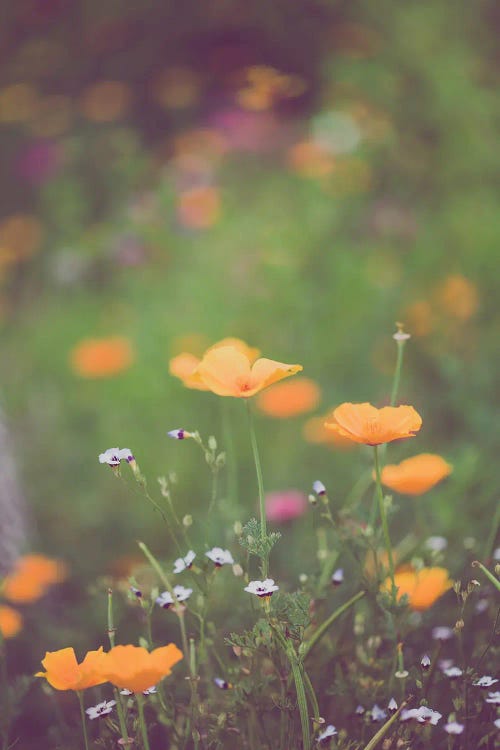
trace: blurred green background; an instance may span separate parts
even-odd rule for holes
[[[168,440],[166,431],[180,426],[216,436],[223,449],[220,398],[187,389],[167,372],[170,357],[191,347],[196,354],[224,336],[239,336],[273,359],[300,364],[323,390],[318,415],[344,401],[388,402],[396,352],[391,336],[399,319],[410,333],[399,401],[415,405],[425,424],[417,440],[390,448],[391,461],[424,451],[439,452],[456,467],[453,477],[424,502],[431,532],[445,535],[461,551],[464,534],[485,538],[494,510],[498,423],[494,410],[494,367],[499,333],[497,252],[500,221],[495,194],[499,155],[494,136],[498,112],[494,42],[500,19],[492,1],[436,0],[416,3],[320,0],[140,2],[23,0],[3,5],[0,81],[0,259],[2,352],[0,386],[29,509],[32,548],[69,561],[75,574],[87,582],[111,569],[115,558],[136,553],[135,541],[142,537],[159,555],[174,558],[154,510],[128,480],[120,483],[96,457],[114,445],[132,449],[155,494],[156,476],[176,471],[175,501],[180,513],[194,514],[193,538],[212,544],[233,544],[232,521],[246,520],[255,510],[256,488],[242,402],[229,400],[240,465],[239,506],[223,505],[223,522],[206,522],[211,478],[196,445]],[[346,453],[307,443],[302,432],[307,415],[286,420],[257,417],[266,489],[308,488],[320,477],[339,504],[369,460],[362,448]],[[71,353],[84,339],[127,337],[133,350],[133,364],[111,377],[85,377],[71,366]],[[299,552],[291,563],[287,545],[276,547],[276,564],[296,574],[307,567]],[[299,551],[311,547],[307,517],[292,532]]]

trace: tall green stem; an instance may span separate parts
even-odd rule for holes
[[[89,750],[88,738],[86,722],[86,718],[85,714],[83,696],[83,691],[77,691],[77,694],[80,706],[80,710],[82,726],[84,740],[85,750]]]
[[[392,595],[394,602],[396,597],[396,589],[394,575],[394,565],[393,556],[386,513],[384,498],[381,481],[380,466],[378,452],[378,446],[374,445],[374,459],[376,479],[376,487],[378,499],[379,509],[389,565],[389,571],[392,584]]]
[[[264,549],[265,549],[267,534],[265,500],[262,472],[255,432],[252,413],[249,398],[246,402],[250,435],[253,454],[256,471],[259,496],[259,505],[261,532],[261,537]],[[266,550],[263,555],[262,562],[262,575],[265,580],[268,575],[268,564],[269,552]]]
[[[113,690],[116,703],[117,711],[122,739],[125,747],[127,747],[129,743],[129,738],[127,730],[125,716],[122,705],[120,693],[115,686]],[[107,612],[108,636],[111,648],[115,647],[115,632],[112,601],[112,589],[108,589],[108,605]]]
[[[393,379],[393,383],[391,393],[390,407],[395,405],[399,388],[402,368],[404,347],[406,341],[402,340],[403,341],[397,341],[397,357],[395,369]]]
[[[142,742],[144,750],[150,750],[150,748],[144,714],[144,709],[143,705],[144,701],[142,694],[136,692],[135,696],[138,708],[139,723],[141,732]]]
[[[337,619],[346,611],[365,595],[365,591],[360,591],[336,610],[318,627],[309,640],[302,643],[299,650],[300,657],[304,661],[307,656],[331,625]]]
[[[225,447],[227,455],[227,494],[231,503],[236,504],[238,497],[238,480],[236,452],[234,446],[233,433],[231,421],[230,406],[229,401],[232,399],[223,398],[220,399],[222,411],[223,432]]]
[[[1,715],[0,720],[2,743],[2,750],[6,750],[9,746],[9,731],[11,706],[9,684],[7,670],[6,653],[5,640],[2,632],[0,629],[0,688],[2,696],[1,699]]]
[[[297,655],[292,645],[286,641],[278,626],[272,626],[275,634],[287,657],[291,667],[295,685],[302,730],[303,750],[309,750],[311,742],[308,709],[304,683],[301,669]],[[317,701],[315,708],[317,710]]]

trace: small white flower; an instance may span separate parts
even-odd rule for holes
[[[155,685],[152,686],[143,691],[143,695],[145,695],[145,696],[157,693],[157,689]]]
[[[331,725],[327,725],[327,727],[319,734],[317,738],[317,742],[319,743],[325,740],[338,734],[337,730],[336,730],[335,726]]]
[[[275,591],[279,590],[279,586],[275,585],[274,580],[272,579],[267,579],[263,581],[258,580],[249,582],[248,586],[245,587],[244,590],[260,597],[267,597],[272,595]]]
[[[372,722],[380,722],[386,719],[387,715],[386,711],[379,707],[376,703],[371,710],[371,716]]]
[[[178,585],[173,588],[176,599],[180,603],[185,601],[189,598],[193,591],[191,588],[186,588],[180,585]],[[174,603],[174,599],[170,593],[171,592],[165,591],[159,595],[156,599],[156,603],[163,608],[167,609]]]
[[[463,674],[463,672],[459,667],[453,666],[450,667],[442,670],[444,675],[451,679],[455,679],[461,677]]]
[[[498,562],[499,560],[500,562],[500,547],[497,547],[493,552],[493,560]]]
[[[489,601],[485,598],[478,600],[475,605],[475,611],[477,614],[481,614],[487,610],[489,606]]]
[[[132,691],[129,690],[125,688],[120,690],[120,694],[125,696],[129,696],[133,694]]]
[[[423,669],[427,669],[431,666],[431,661],[430,657],[426,654],[424,656],[423,654],[420,664],[422,668]]]
[[[116,700],[110,701],[104,701],[86,709],[86,713],[91,720],[95,719],[108,714],[112,711],[114,706],[116,705]]]
[[[442,536],[431,536],[425,541],[425,546],[433,552],[440,552],[444,550],[448,545],[447,539]]]
[[[403,710],[401,714],[401,721],[417,720],[420,723],[436,725],[442,717],[442,714],[422,705],[420,708]]]
[[[190,550],[185,557],[176,559],[174,563],[173,571],[175,575],[191,567],[192,564],[197,554],[194,551]]]
[[[359,703],[355,710],[355,715],[360,716],[362,716],[365,712],[365,711],[364,707],[360,704]]]
[[[331,578],[332,583],[335,585],[339,585],[343,583],[344,579],[344,571],[342,568],[338,568],[340,569],[335,570]]]
[[[492,692],[488,693],[488,697],[484,700],[488,703],[495,705],[500,705],[500,691],[495,691],[497,692]]]
[[[192,437],[192,434],[184,429],[180,428],[181,429],[176,429],[168,431],[167,434],[171,438],[180,440]]]
[[[313,491],[318,495],[322,495],[326,494],[326,489],[324,484],[319,480],[315,480],[313,484]]]
[[[227,564],[233,565],[234,561],[232,556],[230,552],[219,547],[215,547],[210,550],[205,553],[205,554],[217,567],[221,567],[222,565]]]
[[[219,689],[226,690],[230,688],[231,684],[225,680],[221,678],[217,677],[215,677],[213,681]]]
[[[465,727],[466,726],[455,721],[447,723],[443,728],[449,734],[458,735],[462,734]]]
[[[499,718],[494,721],[494,726],[498,729],[500,729],[500,718]]]
[[[99,462],[102,464],[107,464],[112,467],[119,466],[121,461],[124,460],[130,462],[134,460],[134,456],[129,449],[110,448],[103,453],[99,454]]]
[[[486,675],[471,683],[475,686],[482,688],[488,688],[499,681],[499,680],[488,675]]]
[[[450,639],[453,637],[454,633],[453,629],[447,626],[438,626],[432,629],[432,638],[435,640],[445,641]]]
[[[392,697],[389,702],[387,707],[389,712],[393,713],[397,711],[398,705],[395,699]]]
[[[131,585],[130,587],[130,591],[138,598],[142,598],[142,591],[136,587],[135,587]]]

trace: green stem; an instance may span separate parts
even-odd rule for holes
[[[7,671],[6,653],[5,640],[3,634],[0,628],[0,678],[1,684],[0,688],[2,693],[1,706],[1,720],[2,750],[6,750],[9,746],[9,737],[10,715],[11,708],[10,701],[9,683]]]
[[[303,750],[309,750],[311,743],[309,720],[306,696],[302,674],[298,659],[292,645],[287,642],[280,630],[278,626],[273,626],[274,631],[287,657],[291,667],[295,685],[302,731]]]
[[[234,508],[238,498],[238,480],[236,456],[234,445],[232,425],[231,424],[229,399],[219,399],[221,403],[224,441],[226,447],[227,459],[226,465],[227,467],[227,494]]]
[[[394,564],[392,548],[387,520],[384,498],[382,487],[378,451],[378,445],[374,445],[374,457],[376,480],[376,485],[379,509],[385,542],[386,550],[388,555],[389,571],[392,584],[392,595],[393,601],[395,604],[397,590],[395,585],[394,572]]]
[[[485,546],[483,559],[488,561],[492,554],[493,549],[498,530],[500,523],[500,503],[498,503],[497,506],[492,524],[491,524],[487,541]]]
[[[85,750],[89,750],[88,738],[86,722],[86,718],[85,714],[83,696],[83,691],[77,691],[77,694],[80,706],[80,710],[82,726],[84,740]]]
[[[397,341],[397,359],[393,379],[393,383],[391,393],[390,407],[394,407],[396,401],[399,388],[402,368],[404,347],[406,341]]]
[[[249,398],[246,402],[250,435],[253,454],[256,471],[259,496],[259,508],[260,514],[261,536],[263,546],[266,550],[267,529],[266,522],[265,499],[262,472],[255,432],[252,413]],[[265,580],[268,575],[268,565],[269,551],[265,550],[263,554],[262,561],[262,575]]]
[[[301,672],[305,688],[308,695],[311,706],[314,718],[318,723],[320,718],[319,707],[316,695],[309,676],[304,667],[303,664],[300,664]]]
[[[138,712],[140,728],[141,732],[142,742],[144,750],[150,750],[150,747],[147,733],[147,729],[145,721],[143,704],[144,700],[142,694],[136,692],[135,696],[138,708]]]
[[[365,595],[365,591],[360,591],[354,596],[336,610],[318,627],[309,640],[302,643],[299,649],[299,653],[302,661],[305,661],[306,657],[332,624],[337,619],[346,611]]]
[[[500,582],[483,564],[478,561],[474,561],[471,565],[475,567],[479,567],[486,576],[490,581],[496,588],[496,589],[500,591]]]
[[[391,727],[396,721],[403,709],[405,709],[409,702],[410,698],[401,704],[398,709],[372,738],[369,743],[365,746],[364,750],[373,750],[379,743],[387,733]]]
[[[116,687],[114,687],[114,694],[122,739],[126,748],[129,743],[129,739],[126,724],[125,715],[123,709],[120,693]],[[115,647],[115,631],[113,614],[112,593],[112,589],[108,588],[108,595],[107,620],[108,629],[107,630],[111,648]]]

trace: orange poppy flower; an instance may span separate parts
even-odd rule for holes
[[[350,440],[325,427],[325,421],[328,416],[321,416],[319,417],[312,417],[305,422],[303,429],[303,435],[306,441],[313,444],[319,444],[330,445],[335,448],[345,449],[354,447],[354,443]]]
[[[133,351],[129,340],[123,337],[111,337],[99,339],[86,339],[80,342],[72,351],[70,356],[71,366],[75,373],[85,378],[102,378],[111,377],[124,371],[130,366],[134,358]]]
[[[166,646],[155,649],[150,653],[144,648],[131,645],[120,645],[113,648],[105,655],[104,670],[106,677],[113,685],[122,689],[127,689],[135,693],[139,693],[156,684],[164,677],[170,674],[173,666],[184,657],[175,644],[171,643]]]
[[[186,387],[206,391],[210,390],[208,386],[204,384],[196,370],[202,359],[190,353],[183,352],[170,360],[169,367],[170,373],[181,380]],[[258,349],[251,347],[242,340],[234,337],[228,337],[218,342],[209,348],[206,353],[214,349],[227,346],[232,346],[247,357],[252,362],[259,356],[260,352]]]
[[[21,630],[23,623],[23,619],[19,612],[7,606],[0,606],[0,629],[2,636],[6,639],[14,637]]]
[[[14,569],[4,580],[2,587],[2,593],[8,600],[18,603],[29,603],[37,600],[43,596],[51,585],[59,583],[65,580],[67,576],[67,567],[63,562],[48,558],[42,555],[27,555],[18,559]]]
[[[313,380],[305,377],[299,378],[293,381],[280,383],[269,390],[258,395],[256,402],[260,411],[269,416],[281,419],[296,416],[313,410],[318,404],[320,397],[320,388]]]
[[[400,439],[412,437],[421,427],[422,419],[413,407],[405,405],[394,407],[385,407],[378,409],[368,403],[355,404],[351,403],[344,403],[335,409],[325,423],[325,427],[354,442],[374,446]]]
[[[386,465],[383,469],[381,475],[382,483],[391,489],[402,494],[413,495],[420,495],[429,490],[451,473],[453,467],[449,464],[439,455],[424,453],[407,459],[396,465]]]
[[[395,584],[398,589],[397,598],[401,599],[403,595],[408,595],[410,609],[421,611],[425,610],[432,606],[436,600],[452,587],[453,583],[446,569],[439,567],[430,567],[417,570],[410,567],[395,572]],[[382,586],[383,590],[391,592],[392,583],[388,577]]]
[[[73,690],[78,691],[109,681],[102,669],[105,656],[102,647],[95,651],[88,651],[82,663],[78,664],[73,647],[69,647],[53,652],[47,652],[41,664],[47,671],[35,673],[37,677],[45,677],[51,686],[58,690]]]
[[[301,365],[291,365],[264,358],[260,358],[252,364],[248,357],[233,346],[221,346],[210,350],[206,352],[196,371],[209,390],[218,395],[247,398],[278,381],[299,372],[303,369]]]
[[[459,274],[455,274],[447,277],[437,291],[438,302],[446,313],[460,320],[465,321],[474,315],[479,305],[479,300],[477,288],[470,280]]]

